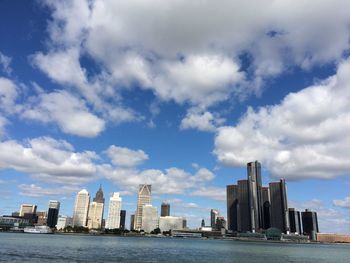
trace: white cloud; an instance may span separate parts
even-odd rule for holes
[[[6,78],[0,77],[0,109],[4,110],[7,113],[12,113],[16,111],[16,107],[15,101],[18,95],[18,90],[16,84],[11,80]]]
[[[7,125],[8,121],[8,120],[0,115],[0,140],[5,134],[5,126]]]
[[[17,186],[20,190],[19,194],[25,196],[33,197],[50,196],[60,196],[62,199],[62,196],[67,195],[78,192],[82,188],[75,186],[63,186],[52,188],[44,187],[34,184],[21,184]]]
[[[10,75],[12,71],[12,69],[10,65],[12,60],[12,58],[5,55],[1,52],[0,53],[0,65],[2,69],[2,71],[6,73],[8,75]]]
[[[346,208],[350,208],[350,196],[348,196],[341,200],[333,200],[333,204],[338,207]]]
[[[218,116],[216,116],[210,112],[207,111],[202,113],[193,111],[189,111],[191,112],[188,112],[185,118],[181,120],[180,128],[183,129],[197,129],[201,131],[215,131],[218,126],[223,124],[225,120],[225,119],[221,118]]]
[[[291,179],[314,178],[332,178],[336,176],[347,174],[350,169],[350,151],[348,146],[350,142],[350,105],[349,101],[350,87],[350,60],[340,62],[336,75],[298,92],[287,95],[280,104],[260,108],[256,110],[249,108],[247,112],[235,126],[228,126],[219,128],[215,141],[215,153],[220,162],[232,166],[242,166],[252,160],[260,160],[271,172],[273,176]]]
[[[225,201],[226,199],[226,192],[225,188],[215,187],[202,187],[190,193],[191,196],[196,196],[208,198],[220,201]]]
[[[106,152],[109,157],[114,165],[124,167],[134,167],[141,164],[145,161],[149,159],[148,155],[143,151],[141,150],[132,150],[125,147],[120,147],[113,145],[111,145],[107,150]]]
[[[65,91],[55,91],[55,92],[39,94],[37,98],[35,98],[33,102],[26,106],[26,108],[22,114],[24,118],[38,121],[46,123],[53,122],[57,124],[63,132],[86,137],[94,137],[100,134],[105,129],[105,121],[90,112],[84,101]]]

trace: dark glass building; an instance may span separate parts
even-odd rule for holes
[[[230,230],[236,232],[238,231],[238,207],[239,209],[238,202],[238,185],[227,185],[226,189],[227,203],[227,224],[228,230]]]
[[[249,206],[249,184],[248,180],[239,180],[238,183],[238,202],[239,208],[237,221],[238,229],[239,232],[246,232],[251,231],[250,211]]]
[[[262,187],[262,192],[263,210],[263,228],[266,229],[270,228],[271,226],[271,208],[270,199],[269,188],[267,187]]]
[[[120,229],[123,230],[125,229],[126,211],[127,210],[120,210]]]
[[[305,211],[301,213],[303,229],[303,234],[305,235],[309,235],[311,239],[315,239],[315,234],[320,231],[319,230],[318,224],[317,213],[311,211],[307,209]]]
[[[300,212],[295,210],[294,208],[289,208],[288,210],[289,214],[290,232],[293,233],[302,234],[301,227],[301,225]]]
[[[170,204],[168,203],[163,202],[161,205],[161,217],[170,216]]]
[[[60,206],[60,202],[55,200],[50,200],[49,203],[48,211],[47,216],[47,226],[51,228],[55,228],[57,223],[59,212]]]
[[[135,215],[131,215],[130,218],[130,229],[131,231],[135,229]]]
[[[289,217],[287,199],[287,195],[286,191],[285,180],[281,178],[280,182],[273,182],[269,184],[270,193],[271,209],[271,227],[277,228],[281,230],[281,231],[285,233],[289,233],[290,228],[289,223]]]

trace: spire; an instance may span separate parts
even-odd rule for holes
[[[92,200],[95,202],[100,203],[104,203],[105,199],[104,198],[103,190],[102,189],[102,185],[100,184],[99,190],[98,190],[94,199]]]

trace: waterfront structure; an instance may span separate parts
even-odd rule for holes
[[[205,227],[205,220],[203,218],[201,222],[201,227]]]
[[[50,200],[49,203],[48,207],[47,220],[47,225],[48,227],[53,228],[56,226],[58,218],[60,207],[60,202],[56,200]]]
[[[37,206],[32,204],[21,204],[19,215],[20,217],[24,217],[25,214],[36,214]]]
[[[142,211],[142,222],[141,229],[145,231],[147,233],[149,233],[155,229],[158,228],[158,217],[157,208],[149,204],[147,204],[143,206]]]
[[[180,230],[184,229],[183,222],[184,219],[181,217],[170,216],[166,216],[162,217],[162,215],[159,219],[159,227],[161,231],[161,232],[166,231],[176,230]]]
[[[36,213],[37,219],[37,225],[47,225],[47,219],[48,215],[46,211],[40,211]]]
[[[247,170],[249,186],[248,188],[249,194],[249,205],[250,227],[250,231],[254,233],[255,232],[263,229],[263,214],[262,195],[262,191],[261,168],[261,164],[257,161],[253,162],[247,163]]]
[[[88,210],[89,210],[90,197],[88,191],[85,189],[81,189],[83,190],[79,191],[76,197],[73,215],[73,226],[77,226],[77,227],[81,226],[86,227],[87,223]]]
[[[310,239],[315,240],[316,238],[316,233],[320,232],[319,231],[317,215],[317,213],[309,210],[309,209],[304,210],[306,211],[301,212],[302,221],[303,229],[303,234],[305,235],[309,235]]]
[[[126,212],[126,211],[127,210],[120,210],[120,226],[119,228],[123,230],[125,229]]]
[[[151,203],[151,185],[144,184],[140,184],[139,187],[137,204],[137,208],[135,216],[135,230],[141,230],[142,226],[143,214],[143,206],[152,204]]]
[[[350,243],[350,235],[342,234],[323,233],[322,233],[318,233],[316,234],[317,240],[318,242],[335,243]]]
[[[1,229],[5,229],[7,230],[14,227],[25,227],[29,225],[30,224],[28,219],[24,219],[23,217],[2,216],[0,216],[0,227]]]
[[[120,222],[121,218],[120,215],[121,211],[122,199],[119,194],[118,192],[114,192],[112,196],[110,197],[107,222],[106,228],[109,229],[115,229],[120,228]]]
[[[262,187],[262,193],[263,211],[263,229],[267,229],[271,227],[271,207],[270,194],[269,187]]]
[[[277,228],[281,230],[283,232],[288,234],[290,230],[289,219],[288,207],[287,202],[287,195],[286,191],[285,180],[281,178],[280,182],[273,182],[269,184],[270,195],[271,203],[271,227]]]
[[[161,217],[170,216],[170,204],[168,203],[163,202],[161,205]]]
[[[133,213],[130,217],[130,231],[131,231],[135,230],[135,216]]]
[[[101,185],[99,189],[97,192],[95,197],[90,205],[88,213],[88,228],[91,229],[101,229],[103,224],[103,220],[104,202],[105,200],[103,196],[103,191]],[[119,223],[118,226],[119,228]]]
[[[62,230],[68,226],[72,226],[73,220],[73,218],[66,216],[59,216],[57,221],[56,228],[58,230]]]
[[[249,184],[248,180],[239,180],[238,183],[238,195],[239,203],[238,201],[239,207],[239,211],[237,221],[238,219],[238,232],[246,232],[251,231],[251,218],[249,212],[250,212],[249,207]]]
[[[211,225],[209,225],[213,228],[211,229],[216,229],[216,225],[217,219],[219,215],[219,213],[218,209],[211,209],[210,213]]]
[[[238,202],[238,185],[227,185],[226,189],[227,203],[227,226],[228,230],[235,232],[239,231],[238,230],[238,213],[239,209]]]
[[[301,235],[302,234],[301,227],[301,223],[300,212],[295,210],[294,208],[289,208],[288,210],[289,214],[290,232],[292,233]]]

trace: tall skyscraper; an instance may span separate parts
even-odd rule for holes
[[[291,233],[302,234],[301,227],[301,225],[300,212],[295,210],[294,208],[289,208],[288,210],[289,214],[290,230]]]
[[[270,224],[271,218],[271,206],[269,188],[267,187],[262,187],[262,193],[263,211],[263,228],[266,229],[270,228],[271,226],[271,222]]]
[[[309,235],[312,240],[315,240],[316,233],[319,232],[318,221],[317,217],[317,213],[306,209],[305,211],[301,212],[302,221],[303,229],[303,234],[308,235]]]
[[[170,204],[168,203],[163,202],[161,205],[161,217],[170,216]]]
[[[238,197],[239,203],[238,201],[239,206],[238,221],[238,231],[241,232],[247,232],[252,230],[251,227],[251,221],[249,205],[249,184],[248,180],[239,180],[238,183]]]
[[[56,226],[58,218],[60,206],[60,202],[56,200],[50,200],[49,203],[48,207],[47,220],[47,226],[51,228],[53,228]]]
[[[216,223],[217,219],[219,216],[219,211],[216,209],[211,209],[210,213],[211,225],[212,229],[217,229],[217,227]]]
[[[228,230],[230,230],[236,232],[238,231],[238,213],[239,209],[238,202],[238,185],[227,185],[226,189],[227,201],[227,224]]]
[[[120,215],[122,202],[122,198],[120,196],[118,192],[114,192],[112,196],[111,198],[110,196],[108,215],[106,228],[109,229],[113,229],[120,228]]]
[[[120,229],[124,230],[125,228],[126,212],[126,210],[121,210],[120,213]]]
[[[134,230],[135,228],[135,216],[133,213],[130,217],[130,231]]]
[[[147,233],[149,233],[158,227],[158,217],[157,208],[149,204],[147,204],[143,206],[142,213],[142,222],[141,229],[145,231]]]
[[[290,230],[289,219],[286,188],[285,181],[284,179],[281,179],[280,182],[273,182],[269,184],[271,204],[271,227],[277,228],[281,230],[281,231],[285,233],[289,233]]]
[[[20,213],[19,211],[19,216],[23,217],[25,213],[30,214],[36,214],[37,206],[32,204],[21,204]]]
[[[88,192],[85,188],[79,192],[78,193],[76,197],[73,215],[73,226],[81,226],[86,227],[87,223],[88,210],[89,210],[90,197]]]
[[[140,184],[139,187],[137,204],[137,208],[135,216],[135,230],[141,230],[142,224],[143,206],[151,204],[151,185],[144,184]]]
[[[262,194],[261,187],[262,189],[261,170],[261,166],[259,162],[255,161],[256,162],[251,162],[247,164],[247,170],[249,186],[249,210],[251,228],[251,232],[256,232],[263,228],[263,213]]]
[[[105,198],[104,200],[103,193],[101,185],[99,189],[97,192],[95,197],[90,205],[88,215],[88,228],[91,229],[100,229],[102,228],[103,218],[104,204]]]

